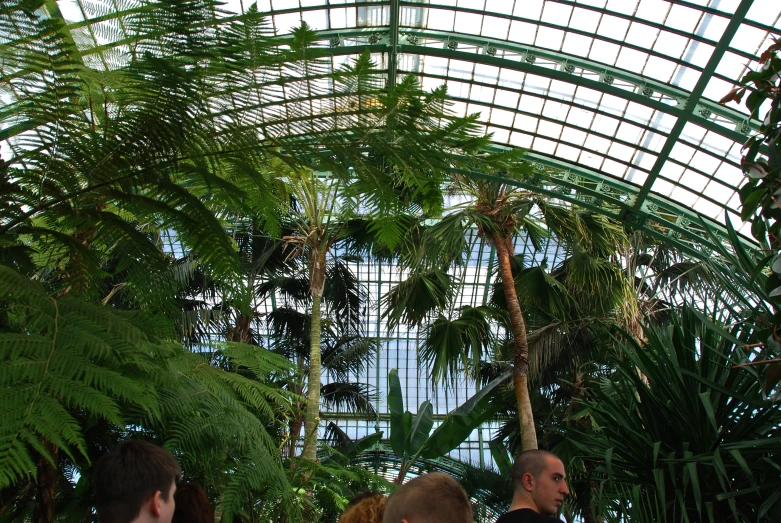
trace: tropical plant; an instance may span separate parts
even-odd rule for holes
[[[781,517],[779,423],[781,416],[777,408],[762,400],[760,375],[753,366],[745,366],[747,355],[744,346],[755,341],[756,331],[743,325],[727,327],[713,323],[701,313],[684,308],[668,328],[650,327],[646,329],[647,340],[641,347],[631,336],[617,335],[621,341],[615,360],[616,375],[602,379],[598,386],[590,388],[583,399],[577,402],[581,409],[572,415],[578,420],[585,415],[591,424],[571,423],[566,428],[560,453],[577,458],[569,466],[580,463],[589,474],[582,481],[595,483],[593,512],[601,517],[633,517],[632,521],[774,521]]]
[[[451,263],[462,264],[464,252],[470,252],[469,231],[474,227],[478,235],[496,249],[499,281],[504,298],[502,302],[506,314],[494,308],[468,306],[459,308],[457,318],[451,309],[450,317],[440,314],[426,329],[426,339],[421,356],[432,364],[434,377],[454,376],[462,366],[476,374],[481,356],[492,347],[491,323],[494,318],[506,318],[505,324],[512,340],[513,381],[523,449],[537,448],[535,424],[529,396],[529,331],[513,273],[515,238],[521,230],[538,250],[545,237],[551,235],[574,251],[570,265],[566,275],[573,287],[578,284],[585,294],[592,293],[596,285],[611,274],[621,290],[622,277],[604,257],[620,248],[623,236],[621,228],[605,219],[586,212],[557,205],[512,183],[512,176],[525,176],[522,168],[504,181],[500,178],[489,180],[459,175],[454,177],[453,192],[467,196],[465,201],[452,207],[435,223],[420,233],[420,243],[402,260],[412,271],[412,277],[391,291],[384,299],[392,326],[401,319],[420,325],[434,311],[449,303],[457,284],[444,272]],[[537,269],[534,275],[549,287],[556,283]],[[521,295],[534,296],[534,292],[521,289]]]
[[[775,396],[781,395],[781,387],[777,387],[781,379],[781,337],[776,333],[781,325],[781,207],[779,203],[779,191],[781,184],[781,61],[778,54],[781,49],[781,41],[774,38],[774,42],[760,55],[761,69],[744,74],[739,86],[734,88],[722,99],[721,103],[735,102],[740,103],[747,92],[745,104],[752,117],[762,121],[759,131],[751,136],[744,145],[741,166],[746,178],[739,191],[742,206],[741,219],[751,222],[751,234],[763,250],[764,257],[754,261],[737,239],[731,239],[735,253],[740,256],[739,265],[745,271],[747,265],[755,265],[756,271],[746,272],[752,279],[762,271],[769,273],[761,290],[765,301],[773,306],[772,331],[766,332],[765,343],[773,349],[764,365],[766,369],[765,395],[777,388]],[[767,112],[763,116],[759,110],[767,106]]]
[[[491,393],[509,377],[509,371],[488,384],[447,415],[440,425],[431,433],[434,423],[432,404],[427,400],[420,405],[416,414],[404,410],[402,391],[397,369],[391,369],[388,378],[388,404],[390,415],[390,444],[393,451],[401,460],[395,484],[402,484],[409,469],[419,458],[432,459],[443,456],[458,446],[471,434],[473,430],[492,417],[495,413],[495,408],[490,405]]]

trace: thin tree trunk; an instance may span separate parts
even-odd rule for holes
[[[57,467],[42,455],[40,455],[37,467],[37,493],[33,516],[33,523],[54,523],[54,512],[56,496]],[[56,464],[58,460],[58,447],[50,442],[46,441],[44,445]]]
[[[528,382],[529,352],[525,321],[518,299],[511,267],[512,238],[498,237],[494,239],[499,266],[499,272],[506,301],[512,330],[515,349],[514,358],[513,381],[514,385],[520,425],[522,451],[538,448],[534,419],[529,395]]]
[[[228,337],[228,341],[249,344],[251,341],[251,323],[252,317],[243,314],[239,312],[234,326],[229,327]]]
[[[303,458],[312,461],[316,460],[317,440],[319,420],[321,369],[321,349],[320,345],[321,335],[321,301],[325,283],[326,267],[325,258],[326,254],[325,250],[311,250],[310,255],[310,291],[312,295],[312,309],[310,341],[309,376],[307,387],[307,403],[305,419],[305,428],[304,447],[302,453]]]

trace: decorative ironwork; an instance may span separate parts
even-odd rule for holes
[[[705,107],[701,107],[699,110],[699,114],[704,118],[709,118],[712,114],[711,110]]]
[[[369,35],[368,40],[369,44],[373,45],[379,43],[381,39],[381,35],[376,33]]]
[[[744,121],[739,124],[737,131],[744,135],[749,135],[751,131],[751,127],[747,121]]]
[[[654,93],[654,89],[652,87],[645,85],[642,90],[642,94],[647,97],[651,97]]]
[[[601,76],[601,81],[606,84],[608,85],[612,85],[613,84],[615,80],[615,76],[609,73],[603,73]]]
[[[340,37],[336,36],[331,38],[330,37],[329,44],[331,48],[334,48],[338,47],[341,45],[341,41]]]
[[[448,49],[452,50],[456,50],[458,47],[458,43],[457,41],[452,39],[448,39],[446,44]]]
[[[572,74],[575,72],[576,68],[577,67],[573,64],[568,63],[564,65],[564,71],[570,74]]]
[[[525,57],[525,61],[530,64],[534,64],[536,61],[536,56],[534,55],[535,54],[527,53]]]
[[[488,45],[485,49],[485,54],[489,56],[495,56],[497,53],[497,48],[494,46]]]

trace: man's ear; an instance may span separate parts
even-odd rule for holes
[[[162,493],[158,489],[153,495],[150,499],[148,507],[150,511],[154,517],[160,517],[161,513],[161,507]]]
[[[522,483],[525,490],[529,490],[529,491],[533,490],[535,478],[532,474],[527,472],[522,477]]]

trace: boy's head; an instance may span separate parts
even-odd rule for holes
[[[94,467],[92,481],[96,499],[96,507],[101,523],[126,523],[148,521],[158,521],[162,523],[170,523],[173,513],[175,504],[173,496],[176,488],[175,483],[181,472],[179,465],[171,453],[153,444],[139,440],[129,440],[121,443],[113,450],[101,458]]]

